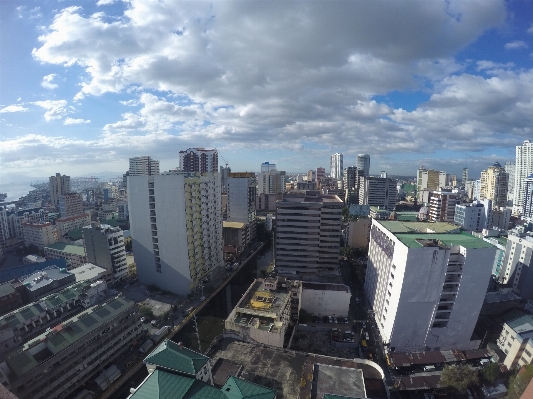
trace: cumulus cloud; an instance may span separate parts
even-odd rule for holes
[[[37,101],[32,103],[43,108],[47,110],[44,115],[44,116],[47,121],[54,120],[62,119],[67,113],[66,104],[68,103],[64,100],[46,100],[42,101]]]
[[[519,40],[515,41],[509,42],[504,45],[505,49],[511,50],[523,48],[528,48],[528,46],[525,42],[521,40]]]
[[[51,74],[44,76],[42,82],[41,81],[41,86],[47,89],[52,90],[58,87],[58,85],[54,83],[53,82],[54,78],[58,75],[54,74]]]
[[[116,0],[98,0],[97,5],[98,6],[108,5],[112,4],[116,2]]]
[[[0,109],[0,113],[6,113],[23,112],[27,112],[29,109],[21,105],[16,104],[14,105],[10,105]]]
[[[75,119],[68,117],[64,120],[64,125],[83,124],[91,123],[90,122],[90,120],[80,119]]]

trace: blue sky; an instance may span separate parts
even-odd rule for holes
[[[354,164],[357,153],[371,154],[371,172],[412,175],[420,165],[459,174],[464,166],[469,167],[472,178],[489,165],[514,158],[515,145],[533,137],[533,3],[529,1],[329,1],[210,1],[133,0],[21,1],[3,0],[0,7],[0,180],[14,174],[44,176],[59,172],[77,176],[126,171],[130,156],[149,155],[160,160],[163,170],[178,166],[178,152],[189,147],[217,147],[234,171],[258,170],[262,161],[276,162],[280,169],[297,172],[323,166],[329,171],[329,155],[342,151],[345,166]]]

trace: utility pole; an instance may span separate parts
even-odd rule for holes
[[[193,320],[195,325],[196,333],[198,341],[199,353],[202,353],[201,346],[201,342],[200,340],[198,327],[196,319],[196,315],[197,314],[193,313]]]

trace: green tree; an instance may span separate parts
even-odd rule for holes
[[[467,388],[471,386],[478,385],[479,381],[477,371],[468,365],[457,365],[455,366],[448,366],[444,367],[441,375],[440,384],[443,387],[448,387],[462,394],[466,392]]]
[[[509,382],[507,399],[519,399],[529,383],[533,377],[533,365],[526,365],[521,368],[517,375],[510,378]]]
[[[154,315],[150,307],[145,305],[141,305],[139,309],[139,311],[141,315],[142,316],[150,319],[154,317]]]
[[[349,209],[348,207],[344,207],[342,210],[343,220],[345,222],[347,222],[350,218]]]
[[[305,323],[310,322],[312,321],[312,317],[310,313],[305,310],[306,309],[301,308],[299,314],[299,323]]]
[[[494,384],[500,373],[500,368],[499,364],[495,363],[491,363],[480,372],[482,380],[490,385]]]

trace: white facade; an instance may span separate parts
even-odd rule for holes
[[[472,236],[457,234],[398,233],[406,231],[401,222],[373,220],[369,249],[369,256],[365,286],[365,293],[374,312],[376,322],[384,343],[397,352],[406,352],[432,350],[467,349],[477,348],[480,341],[470,341],[485,295],[490,277],[496,249],[482,240]]]
[[[149,156],[141,156],[137,157],[129,158],[129,176],[155,175],[160,174],[160,164],[158,160],[154,160]]]
[[[210,275],[215,268],[224,265],[223,252],[221,195],[221,181],[218,173],[197,174],[193,173],[176,173],[147,177],[149,176],[130,177],[128,181],[129,193],[130,224],[138,276],[140,281],[147,284],[155,284],[161,288],[177,294],[185,295],[196,289],[204,278]]]
[[[515,175],[516,165],[515,161],[509,161],[507,162],[506,162],[504,167],[509,176],[508,183],[508,192],[507,196],[508,206],[513,206],[514,191]]]
[[[470,204],[458,204],[455,206],[454,223],[459,225],[466,230],[480,232],[484,229],[491,229],[493,224],[493,217],[492,200],[487,199],[483,201],[477,200]]]
[[[533,143],[529,140],[525,140],[522,145],[516,147],[516,161],[514,185],[513,214],[521,214],[523,206],[524,194],[524,181],[529,175],[533,173]]]
[[[436,191],[430,193],[429,204],[429,221],[437,221],[448,222],[452,223],[454,221],[455,209],[458,199],[458,194],[450,192],[442,191]]]
[[[80,215],[64,218],[60,218],[55,220],[59,241],[63,236],[63,235],[67,233],[72,230],[79,229],[91,224],[91,218],[89,214],[80,214]]]
[[[362,171],[361,175],[362,174],[367,177],[369,176],[370,170],[370,155],[366,154],[358,154],[356,160],[356,168]]]
[[[179,152],[179,170],[185,172],[214,173],[218,173],[218,152],[216,149],[194,148],[190,148]]]
[[[330,177],[337,179],[342,181],[343,177],[344,168],[343,165],[343,154],[341,153],[336,153],[332,155],[331,154],[330,167]]]
[[[500,279],[502,283],[512,286],[513,290],[525,299],[533,299],[533,290],[530,288],[533,287],[533,238],[529,237],[522,238],[514,235],[509,234],[504,258],[500,275]]]
[[[58,241],[57,231],[55,226],[51,223],[23,223],[22,225],[24,241],[26,246],[33,245],[37,246],[40,249],[47,245],[52,244]]]
[[[397,196],[396,180],[385,177],[359,177],[359,205],[366,205],[378,207],[391,211],[395,209]]]
[[[258,173],[257,178],[257,194],[277,194],[285,192],[286,178],[286,171],[278,171],[274,170],[274,171]]]
[[[505,323],[497,342],[498,347],[506,354],[503,364],[510,370],[519,368],[525,365],[533,363],[533,317],[528,314],[517,319]]]
[[[70,176],[60,175],[60,173],[56,173],[56,175],[49,177],[49,184],[51,203],[53,206],[58,207],[59,203],[60,196],[70,192],[71,191],[70,180]]]
[[[302,288],[301,307],[313,315],[324,316],[348,317],[349,307],[351,297],[351,293],[349,287],[341,284],[336,284],[314,283],[302,282]]]
[[[257,192],[257,180],[254,173],[231,173],[227,179],[227,191],[228,195],[227,212],[227,220],[230,222],[241,222],[249,225],[250,241],[256,237],[256,211],[255,207]]]

